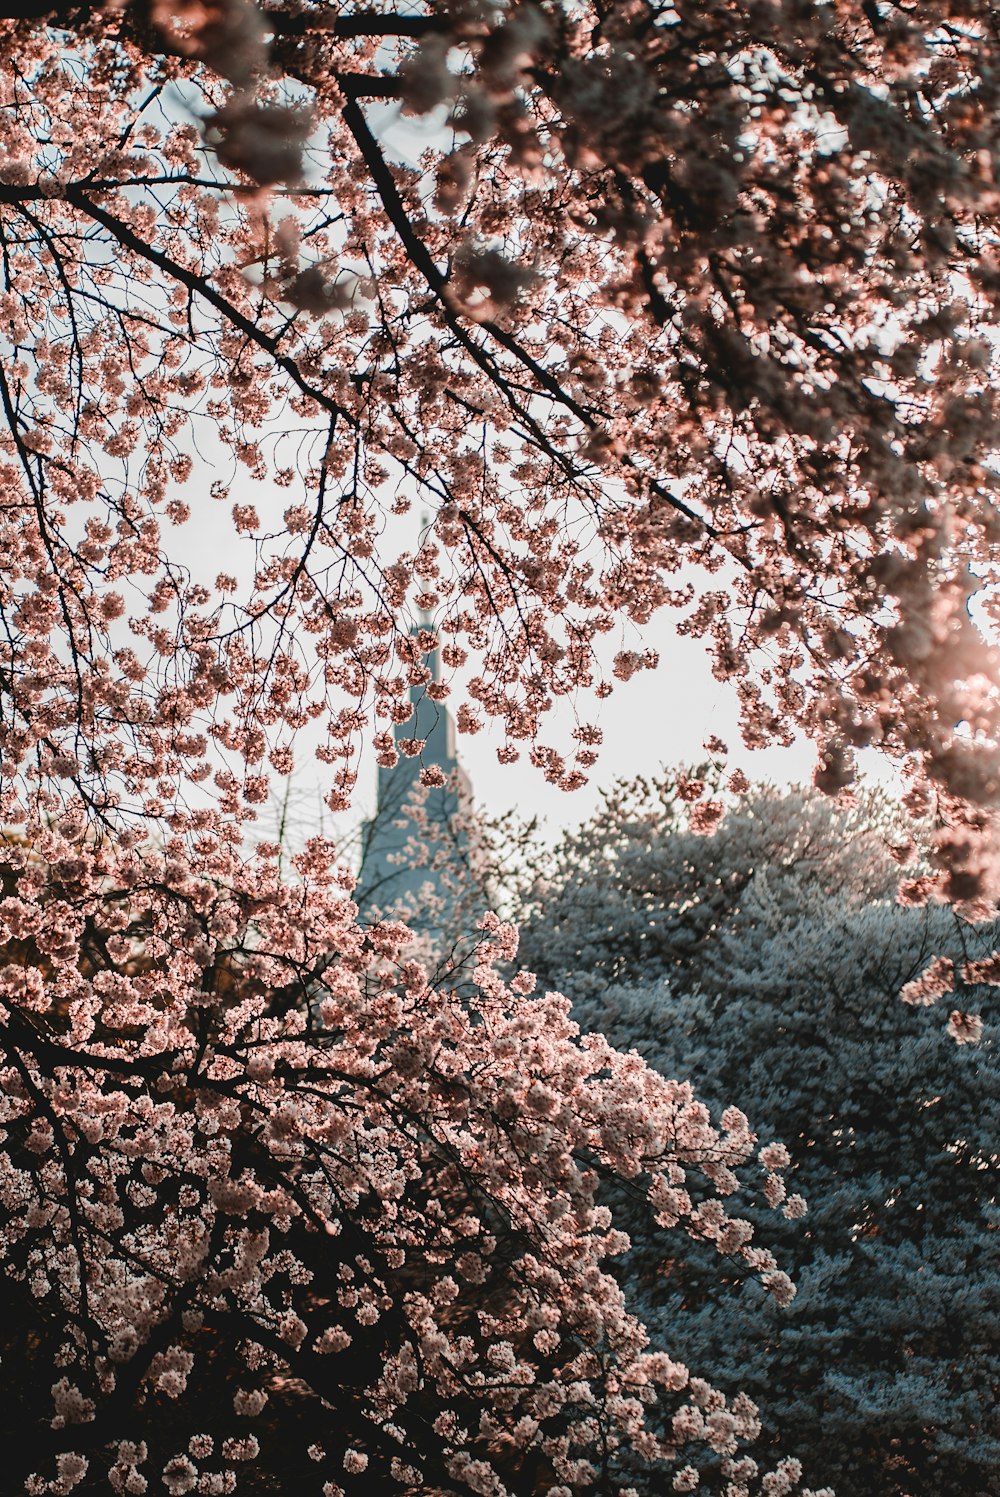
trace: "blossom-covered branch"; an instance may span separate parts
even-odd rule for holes
[[[179,784],[204,772],[198,714],[223,715],[233,743],[273,739],[285,711],[320,713],[333,739],[332,805],[350,800],[354,711],[390,723],[410,682],[393,663],[392,638],[407,607],[428,607],[476,706],[505,721],[510,758],[526,743],[548,777],[570,789],[586,776],[593,752],[539,741],[554,698],[599,686],[602,639],[622,616],[641,628],[660,606],[679,606],[681,628],[705,637],[742,700],[747,739],[760,743],[801,725],[817,739],[824,787],[847,785],[856,748],[879,745],[938,799],[944,892],[971,902],[994,884],[986,843],[998,784],[996,653],[989,641],[997,438],[992,373],[996,292],[995,35],[986,5],[758,7],[733,3],[569,9],[556,4],[379,10],[163,2],[9,18],[0,220],[4,326],[13,362],[3,401],[9,435],[5,550],[16,560],[5,611],[12,652],[37,664],[4,673],[15,765],[39,749],[44,773],[71,759],[132,802],[151,781]],[[235,571],[181,581],[163,529],[190,511],[190,449],[206,419],[221,446],[257,480],[301,487],[281,524],[237,500],[234,527],[258,541],[252,602]],[[420,503],[431,515],[419,552],[376,556],[384,513]],[[420,159],[403,159],[382,100],[436,120]],[[168,676],[176,731],[171,748],[142,719]],[[259,805],[259,773],[235,770],[232,796]],[[622,650],[611,679],[653,663],[653,652]],[[337,491],[336,513],[312,528],[320,484]],[[260,675],[299,681],[277,708]],[[118,605],[108,584],[122,575],[138,584]],[[299,624],[311,649],[283,648]],[[99,661],[118,656],[113,687]],[[312,535],[308,565],[294,550]]]

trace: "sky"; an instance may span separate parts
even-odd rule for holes
[[[502,766],[496,762],[497,732],[459,738],[459,752],[478,798],[493,810],[517,809],[526,816],[540,815],[560,827],[580,821],[596,807],[601,787],[621,777],[656,774],[665,767],[694,763],[706,758],[705,741],[714,735],[728,744],[730,766],[742,768],[749,778],[790,784],[810,779],[815,753],[804,739],[790,747],[751,752],[740,743],[735,688],[713,678],[705,644],[675,633],[676,613],[667,609],[642,632],[642,646],[657,649],[661,661],[654,671],[642,671],[625,684],[615,683],[614,695],[603,701],[589,701],[581,715],[601,728],[605,737],[587,786],[569,794],[545,782],[542,774],[524,759],[516,765]],[[555,710],[543,728],[545,741],[558,748],[569,747],[574,720],[570,709]]]
[[[668,768],[692,764],[707,758],[704,742],[713,735],[728,744],[728,767],[742,769],[750,780],[782,786],[810,783],[816,758],[814,746],[801,735],[789,746],[750,751],[741,743],[735,687],[714,679],[705,643],[675,634],[676,612],[665,608],[641,634],[642,645],[656,648],[661,660],[656,670],[640,672],[625,684],[617,683],[610,699],[581,702],[581,718],[602,728],[604,741],[586,787],[568,793],[546,782],[542,773],[528,762],[526,753],[516,765],[499,765],[495,752],[503,740],[498,728],[456,738],[459,758],[471,780],[476,803],[491,815],[513,810],[526,819],[538,817],[548,838],[588,817],[599,805],[601,791],[621,777],[653,776]],[[575,718],[568,704],[555,708],[543,725],[544,741],[559,749],[570,747]],[[890,784],[894,779],[893,768],[874,751],[859,756],[859,768],[866,783]],[[374,807],[376,770],[371,761],[362,765],[358,799],[368,815]]]
[[[580,697],[575,717],[573,703],[561,702],[543,722],[543,741],[561,751],[569,751],[577,719],[598,725],[605,739],[586,786],[570,794],[549,784],[524,755],[518,764],[500,766],[495,755],[503,740],[498,726],[489,724],[479,735],[458,737],[459,756],[471,780],[476,802],[489,815],[515,810],[525,819],[539,818],[543,835],[551,836],[589,816],[598,805],[601,789],[621,777],[652,776],[667,768],[695,763],[705,757],[704,741],[715,736],[729,745],[728,766],[742,769],[750,780],[785,785],[810,782],[815,758],[812,746],[800,737],[793,745],[751,752],[740,741],[736,693],[733,685],[714,680],[705,643],[676,634],[677,612],[668,608],[616,647],[656,650],[661,661],[655,671],[643,670],[626,683],[617,683],[610,698]],[[254,483],[242,469],[234,475],[232,460],[203,422],[199,424],[190,521],[172,536],[173,553],[195,573],[225,569],[243,578],[252,576],[252,550],[235,538],[229,509],[233,499],[259,504],[268,529],[290,501],[290,491]],[[305,753],[301,755],[288,800],[293,841],[314,831],[345,838],[375,807],[376,769],[372,752],[362,755],[355,807],[335,818],[321,804],[330,772]],[[371,112],[381,140],[397,158],[415,163],[428,145],[441,142],[439,123],[400,118],[397,106],[388,106]],[[415,549],[419,515],[413,510],[403,521],[389,521],[383,539],[387,552]],[[207,494],[212,477],[236,477],[229,502],[216,505]],[[280,802],[289,787],[275,785],[275,803],[259,825],[260,836],[272,835],[267,823],[280,817]],[[872,755],[862,766],[867,777],[885,781],[891,772]],[[704,573],[691,571],[696,590]]]
[[[675,633],[680,611],[667,607],[645,627],[627,626],[611,648],[655,649],[660,663],[654,670],[642,670],[625,683],[615,682],[612,696],[600,701],[590,692],[573,702],[559,702],[542,722],[542,741],[568,754],[577,720],[597,725],[605,737],[587,785],[570,794],[546,782],[524,753],[518,764],[499,765],[496,751],[503,741],[500,725],[489,723],[478,735],[458,735],[458,755],[471,781],[476,804],[489,816],[514,810],[525,820],[539,818],[541,836],[550,839],[594,813],[602,790],[621,777],[648,776],[705,759],[705,741],[713,736],[728,744],[728,766],[742,769],[750,780],[784,786],[811,782],[816,753],[802,736],[789,746],[750,751],[741,743],[735,685],[714,679],[706,643]],[[169,537],[170,552],[198,578],[210,582],[218,570],[231,571],[247,584],[253,576],[254,542],[235,536],[231,514],[233,501],[258,504],[265,529],[281,528],[280,515],[297,492],[254,480],[224,450],[208,424],[198,423],[195,470],[186,491],[192,516]],[[274,784],[272,806],[260,817],[258,836],[271,840],[287,793],[289,840],[299,843],[315,832],[349,842],[361,821],[374,813],[377,771],[371,750],[361,756],[355,804],[349,812],[334,816],[322,805],[331,774],[302,743],[292,785]],[[381,560],[416,548],[422,523],[417,507],[399,520],[387,515],[379,547]],[[874,753],[861,760],[865,777],[886,783],[892,770]],[[229,498],[218,504],[207,492],[214,477],[233,480]],[[720,584],[694,566],[687,574],[695,587]],[[457,690],[451,708],[462,699]]]
[[[515,765],[499,765],[495,754],[503,739],[498,728],[458,739],[459,756],[471,780],[476,800],[489,814],[517,810],[524,818],[540,817],[552,834],[587,817],[598,806],[601,788],[621,777],[656,774],[666,767],[693,763],[705,758],[704,741],[714,735],[729,745],[729,765],[743,769],[749,779],[784,785],[810,782],[815,760],[814,748],[802,737],[789,747],[750,752],[741,744],[734,686],[714,680],[705,643],[675,634],[676,612],[667,608],[626,648],[656,649],[661,663],[655,671],[642,670],[626,684],[616,683],[611,698],[579,702],[579,718],[602,728],[604,743],[587,785],[571,794],[550,785],[525,757]],[[402,116],[397,105],[386,105],[381,113],[374,108],[369,115],[383,145],[396,157],[414,166],[427,146],[440,144],[445,135],[437,118],[415,119]],[[543,740],[558,750],[569,749],[575,720],[570,703],[550,713],[543,725]],[[367,815],[374,809],[375,767],[363,765],[358,800]],[[886,769],[874,760],[864,763],[866,777],[886,779]]]

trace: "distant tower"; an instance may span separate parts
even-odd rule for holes
[[[411,926],[429,933],[440,928],[440,917],[426,915],[427,891],[451,901],[455,895],[454,882],[467,879],[468,838],[458,816],[471,808],[471,785],[457,758],[454,723],[444,704],[429,696],[424,685],[409,689],[414,715],[393,730],[396,743],[405,738],[424,739],[422,754],[412,759],[401,753],[393,768],[378,767],[377,811],[362,832],[362,863],[356,897],[363,912],[376,905],[382,912],[405,903]],[[443,787],[423,787],[419,781],[421,768],[438,765],[446,778]],[[425,661],[435,682],[440,680],[440,655],[436,649]],[[426,857],[412,859],[414,848],[426,851]],[[429,866],[441,859],[447,864],[444,868]],[[422,618],[420,627],[429,627],[428,621]]]

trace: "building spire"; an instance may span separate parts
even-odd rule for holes
[[[421,842],[432,852],[450,851],[462,861],[467,836],[461,826],[471,805],[471,787],[457,759],[454,724],[444,702],[434,699],[426,683],[412,685],[409,692],[413,713],[409,720],[394,727],[395,744],[414,739],[424,744],[418,756],[411,757],[400,748],[397,764],[380,766],[378,773],[378,804],[374,819],[365,826],[359,899],[362,909],[373,904],[385,909],[401,898],[417,904],[416,926],[420,926],[420,894],[430,883],[438,893],[443,889],[442,876],[425,862],[421,867],[407,863],[408,849]],[[424,631],[437,634],[431,611],[419,607],[410,633],[415,636]],[[440,649],[436,646],[422,657],[433,682],[441,682]],[[421,783],[421,770],[440,770],[439,783]],[[428,533],[431,523],[426,512],[421,518],[421,537]]]

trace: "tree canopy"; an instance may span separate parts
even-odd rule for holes
[[[677,1255],[650,1235],[618,1185],[607,1198],[633,1245],[616,1269],[632,1303],[720,1387],[747,1390],[762,1408],[761,1450],[781,1448],[802,1460],[806,1473],[856,1497],[984,1497],[995,1489],[1000,1437],[992,1392],[997,1376],[998,1304],[995,1267],[998,1197],[997,924],[963,925],[947,909],[902,906],[895,899],[883,806],[840,813],[814,795],[754,792],[708,837],[686,834],[664,778],[658,799],[625,786],[541,876],[523,933],[522,956],[574,998],[574,1018],[665,1074],[689,1077],[706,1103],[738,1105],[790,1163],[778,1191],[745,1206],[756,1235],[791,1271],[798,1292],[789,1306],[772,1314],[742,1274],[721,1275],[698,1245]],[[961,992],[951,1023],[959,1045],[920,1006],[935,995],[924,974],[935,953]]]
[[[591,768],[600,729],[582,722],[575,744],[545,744],[540,726],[555,697],[625,678],[653,661],[640,636],[624,641],[601,684],[601,637],[673,603],[682,628],[705,637],[743,702],[747,737],[760,743],[801,725],[817,739],[827,789],[849,782],[854,748],[877,743],[941,795],[941,854],[952,896],[970,899],[993,887],[982,831],[997,792],[995,652],[972,620],[991,618],[995,515],[996,120],[1000,41],[986,0],[917,3],[469,4],[374,8],[161,2],[18,10],[4,24],[4,109],[0,190],[2,316],[10,357],[4,377],[7,768],[72,779],[98,809],[117,796],[172,808],[174,787],[205,775],[205,723],[234,760],[222,790],[233,810],[260,803],[263,756],[288,764],[298,724],[319,713],[335,806],[350,798],[359,713],[387,734],[421,662],[399,621],[409,606],[429,609],[465,698],[458,725],[473,732],[486,713],[504,720],[509,758],[525,746],[550,780],[571,787]],[[194,444],[204,443],[232,523],[232,561],[188,555],[171,530],[207,502]],[[386,555],[385,512],[426,507],[420,547]],[[250,477],[287,487],[287,505],[247,499]],[[407,160],[390,124],[426,118]]]

